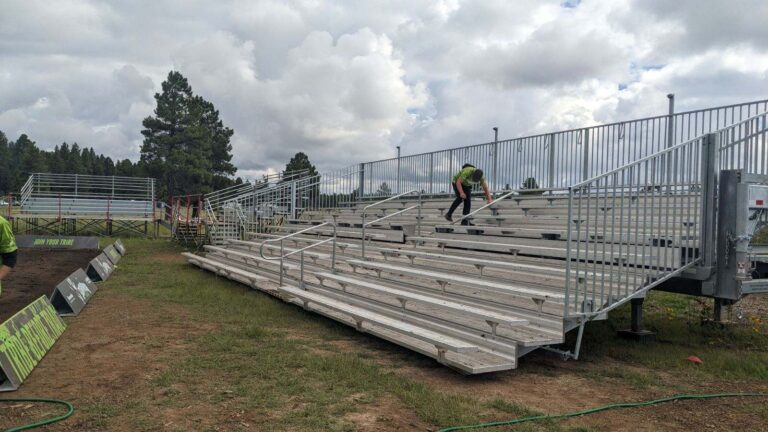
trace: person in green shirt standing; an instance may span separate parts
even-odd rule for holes
[[[15,267],[17,260],[17,247],[10,222],[0,215],[0,294],[2,294],[2,281],[10,272],[13,267]]]
[[[462,214],[465,216],[471,212],[471,197],[472,187],[477,184],[481,184],[486,198],[489,204],[493,202],[489,189],[482,170],[477,168],[470,164],[465,164],[462,168],[452,179],[452,187],[456,197],[445,217],[449,222],[453,222],[452,215],[458,206],[463,202],[463,210]],[[467,219],[462,219],[461,225],[474,225]]]

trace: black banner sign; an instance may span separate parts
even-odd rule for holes
[[[86,304],[92,295],[96,292],[97,288],[93,281],[89,278],[84,270],[78,269],[56,286],[51,296],[51,303],[60,316],[77,316]]]
[[[98,282],[106,280],[114,270],[114,266],[106,255],[102,253],[90,261],[88,268],[86,272],[88,277],[95,282]]]
[[[48,236],[26,235],[17,235],[15,238],[18,247],[24,249],[57,249],[80,250],[99,250],[99,238],[94,236]]]

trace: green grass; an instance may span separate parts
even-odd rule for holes
[[[606,357],[626,364],[645,368],[652,371],[679,372],[696,378],[719,379],[761,383],[765,387],[768,383],[768,335],[748,325],[731,324],[724,326],[702,324],[702,317],[710,317],[711,306],[708,301],[688,296],[659,292],[650,292],[645,307],[645,326],[657,334],[657,342],[645,345],[622,339],[616,335],[617,330],[629,328],[629,306],[620,308],[612,313],[609,321],[591,323],[586,327],[583,349],[585,361],[599,361]],[[600,372],[627,374],[630,382],[635,382],[640,387],[660,386],[659,377],[647,376],[633,376],[634,372],[625,370],[618,373],[610,369]],[[704,361],[700,366],[686,360],[691,354],[699,357]]]

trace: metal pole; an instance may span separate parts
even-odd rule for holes
[[[361,201],[364,196],[364,192],[365,170],[365,164],[361,163],[359,167],[359,195],[357,201]]]
[[[430,160],[429,165],[430,163],[429,180],[429,194],[432,195],[433,193],[434,171],[434,153],[430,153]]]
[[[701,161],[701,170],[702,222],[700,228],[700,249],[703,255],[702,266],[706,268],[711,268],[715,265],[716,255],[716,231],[715,220],[717,212],[717,206],[716,199],[717,189],[718,151],[720,143],[720,136],[716,133],[709,133],[703,140],[702,156]]]
[[[282,238],[280,240],[280,254],[281,258],[280,259],[279,280],[279,286],[283,286],[284,261],[284,242]]]
[[[666,147],[668,148],[673,145],[674,133],[674,124],[673,126],[674,118],[674,108],[675,94],[671,93],[667,95],[668,101],[668,111],[667,134],[667,140]]]
[[[292,181],[291,186],[291,207],[290,211],[291,217],[292,219],[296,219],[296,181]]]
[[[401,153],[401,147],[397,145],[397,178],[396,193],[401,193],[401,184],[400,186],[401,178],[401,159],[400,161]]]
[[[554,174],[555,166],[555,152],[554,147],[555,133],[549,135],[549,151],[548,158],[549,156],[548,165],[548,187],[554,190],[555,186],[555,172]],[[554,193],[554,191],[550,191],[550,195]]]
[[[675,97],[673,93],[667,94],[668,102],[667,134],[666,141],[666,148],[671,148],[674,144],[674,134],[675,130],[674,121],[674,105]],[[667,154],[663,159],[666,164],[666,176],[665,181],[667,185],[666,188],[668,193],[671,192],[671,183],[673,164],[671,159],[671,155]]]
[[[419,192],[418,201],[417,216],[417,235],[420,236],[422,235],[421,231],[422,211],[422,194],[420,190]]]
[[[498,178],[497,174],[498,170],[498,127],[493,127],[494,135],[493,158],[493,172],[492,191],[498,190]]]
[[[332,257],[331,268],[333,273],[335,273],[336,256],[337,236],[337,230],[336,223],[334,220],[333,229],[333,238]]]
[[[303,249],[300,253],[300,288],[304,290],[306,290],[304,282],[304,252]]]
[[[586,181],[589,177],[589,129],[583,129],[583,138],[582,142],[583,148],[583,158],[582,177],[582,181]]]
[[[362,214],[361,236],[361,251],[363,260],[365,260],[365,242],[366,220],[366,211],[367,210],[363,209]]]

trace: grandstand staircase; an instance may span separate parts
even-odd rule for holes
[[[609,311],[686,272],[705,274],[703,245],[710,245],[712,204],[718,170],[730,168],[714,157],[741,146],[764,144],[768,129],[763,115],[747,119],[748,127],[734,126],[701,135],[561,189],[501,192],[494,203],[473,202],[472,227],[449,222],[443,217],[453,197],[422,199],[422,192],[415,190],[378,200],[341,202],[338,193],[326,195],[326,205],[306,206],[291,217],[253,231],[237,217],[237,207],[220,206],[229,212],[215,213],[216,229],[227,229],[225,219],[244,229],[242,235],[224,231],[198,254],[184,253],[189,263],[423,354],[463,373],[476,374],[517,368],[519,358],[537,349],[548,349],[569,358],[578,358],[584,326],[589,321],[606,319]],[[565,347],[565,334],[578,328],[574,346]],[[302,200],[293,185],[288,206]],[[290,184],[272,195],[285,197]],[[252,202],[253,209],[271,204]]]
[[[402,228],[413,225],[413,215],[403,214],[391,218],[366,231],[366,256],[362,256],[361,205],[338,210],[330,216],[319,213],[314,219],[309,214],[288,224],[273,227],[270,234],[250,233],[248,240],[230,240],[219,245],[205,246],[205,256],[186,254],[190,263],[243,283],[431,357],[464,373],[475,374],[516,368],[518,358],[538,348],[562,344],[568,331],[580,326],[583,320],[566,316],[566,282],[565,237],[549,240],[546,235],[567,229],[566,219],[551,215],[560,213],[568,202],[561,197],[553,200],[535,196],[516,201],[508,200],[478,213],[473,219],[477,222],[492,219],[493,225],[470,228],[448,224],[439,212],[451,201],[444,199],[423,202],[422,232]],[[371,218],[380,218],[403,209],[413,201],[400,200],[377,207]],[[583,310],[591,310],[610,301],[606,295],[590,291]],[[333,243],[312,247],[316,242],[333,237],[333,226],[317,226],[335,220],[337,225],[336,264],[332,263]],[[302,283],[300,254],[285,258],[280,285],[280,260],[269,260],[306,247]],[[569,274],[573,285],[583,284],[586,278],[606,278],[604,273],[585,272]],[[627,285],[639,284],[642,276],[634,275],[622,281]],[[521,226],[541,230],[539,238],[534,238],[530,231],[516,231]],[[452,238],[442,237],[446,227],[454,230]],[[543,217],[535,216],[533,209],[547,214]],[[623,264],[608,265],[606,272]],[[282,253],[278,238],[294,234],[282,240]],[[523,208],[529,209],[529,216],[523,216]],[[590,319],[605,319],[604,313]],[[263,244],[264,258],[259,254]]]

